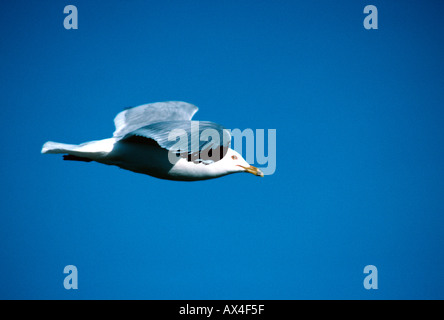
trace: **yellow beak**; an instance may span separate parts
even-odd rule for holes
[[[245,172],[251,173],[257,176],[264,177],[264,175],[261,170],[256,167],[250,165],[249,167],[246,167],[239,165],[241,167],[245,170]]]

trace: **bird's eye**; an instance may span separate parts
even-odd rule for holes
[[[237,156],[233,155],[231,158],[234,160],[237,160]]]

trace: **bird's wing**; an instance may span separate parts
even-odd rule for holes
[[[225,154],[231,141],[231,135],[229,131],[222,126],[213,122],[201,121],[165,121],[150,124],[129,133],[120,139],[120,141],[135,141],[150,144],[152,140],[156,141],[159,146],[169,151],[187,155],[192,155],[196,159],[210,159],[214,161],[220,160]],[[138,139],[138,137],[146,138],[146,140],[142,139]]]
[[[115,117],[114,122],[116,129],[113,134],[114,137],[122,137],[131,132],[153,123],[168,121],[191,120],[194,114],[197,112],[198,108],[192,104],[180,101],[168,101],[166,102],[160,102],[142,105],[135,107],[129,108],[121,112]]]

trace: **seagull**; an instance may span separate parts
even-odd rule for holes
[[[90,162],[93,161],[108,165],[114,165],[124,169],[162,179],[181,181],[193,181],[204,180],[221,177],[229,174],[243,172],[251,173],[257,176],[264,177],[263,173],[257,168],[247,163],[239,153],[229,147],[231,140],[230,132],[222,126],[212,122],[191,120],[198,108],[190,103],[179,101],[166,101],[146,104],[134,107],[128,108],[117,114],[114,120],[115,130],[111,138],[86,142],[78,145],[60,143],[49,141],[42,146],[41,154],[64,154],[63,160]]]

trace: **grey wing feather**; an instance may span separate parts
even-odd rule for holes
[[[188,153],[188,154],[199,153],[203,151],[207,151],[211,148],[212,150],[222,147],[227,148],[231,141],[231,134],[222,126],[213,122],[199,121],[165,121],[148,125],[126,134],[121,140],[122,141],[129,139],[135,136],[143,137],[154,140],[163,148],[173,152]]]
[[[114,122],[116,129],[113,134],[114,137],[121,137],[140,128],[148,125],[154,123],[166,121],[170,121],[191,120],[194,114],[197,112],[198,108],[192,104],[180,101],[169,101],[165,102],[160,102],[147,104],[129,108],[121,112],[115,117]]]

